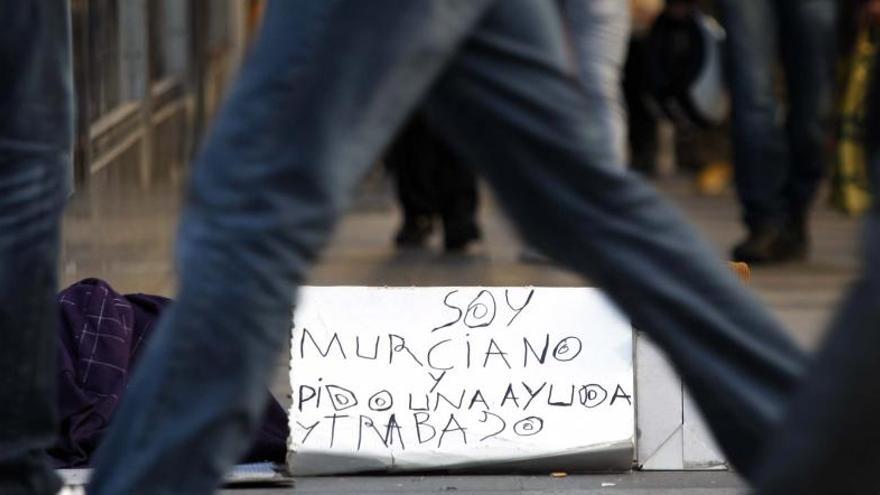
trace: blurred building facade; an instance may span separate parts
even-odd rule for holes
[[[255,28],[262,2],[257,0],[72,0],[74,79],[77,98],[77,124],[73,189],[103,190],[120,181],[135,181],[147,189],[154,181],[177,180],[219,104],[231,77]]]

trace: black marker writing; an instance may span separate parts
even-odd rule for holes
[[[374,352],[372,356],[362,355],[360,351],[361,346],[360,345],[360,336],[356,336],[356,355],[361,358],[373,360],[377,360],[379,349],[379,345],[380,337],[377,335],[375,339],[374,348]]]
[[[451,407],[455,409],[461,409],[463,403],[465,392],[463,388],[457,402],[452,402],[448,397],[438,391],[435,395],[435,405],[433,409],[435,411],[437,411],[439,404],[441,398]]]
[[[454,368],[452,365],[444,367],[434,364],[432,357],[434,352],[438,348],[442,345],[452,341],[452,339],[445,339],[438,342],[431,346],[427,354],[427,362],[429,367],[433,369],[443,371],[450,370]]]
[[[523,408],[523,410],[527,410],[529,406],[538,394],[543,390],[547,383],[543,382],[540,387],[533,391],[525,382],[521,382],[523,386],[526,390],[529,395],[529,399]]]
[[[591,384],[580,387],[579,392],[579,399],[581,404],[588,408],[593,408],[603,403],[607,397],[608,391],[598,384]]]
[[[326,385],[325,388],[333,406],[336,411],[342,411],[358,405],[358,400],[352,391],[336,385]]]
[[[433,439],[437,433],[435,428],[429,424],[430,414],[425,412],[417,412],[413,414],[415,423],[417,436],[420,445]],[[431,430],[431,436],[423,439],[422,435],[423,427],[427,428]]]
[[[512,384],[508,384],[508,386],[504,394],[500,407],[504,407],[506,402],[510,399],[518,409],[519,407],[518,398],[515,394],[513,390]]]
[[[446,371],[443,371],[439,376],[435,376],[432,372],[428,372],[429,375],[433,381],[433,385],[429,391],[429,393],[433,393],[435,389],[436,389],[440,382],[446,375]]]
[[[341,342],[337,333],[334,332],[325,349],[322,351],[312,334],[305,327],[303,330],[300,345],[300,352],[301,358],[305,358],[304,350],[306,337],[308,337],[314,347],[322,357],[326,358],[329,354],[332,346],[335,343],[342,359],[348,359],[345,353]]]
[[[507,304],[509,308],[515,311],[515,313],[510,319],[507,324],[508,328],[513,322],[520,314],[530,302],[535,291],[531,289],[524,303],[520,307],[516,307],[511,303],[509,295],[509,289],[505,289],[505,299]]]
[[[483,419],[479,420],[480,423],[487,423],[488,419],[490,415],[496,419],[501,422],[501,427],[496,431],[487,435],[480,439],[480,442],[484,441],[490,438],[497,436],[505,430],[507,424],[505,420],[498,415],[487,411],[483,411]]]
[[[554,385],[551,384],[549,389],[548,396],[547,404],[553,406],[571,406],[574,402],[575,386],[571,384],[570,395],[568,402],[560,401],[554,401],[553,398]]]
[[[494,296],[487,290],[481,290],[467,308],[464,317],[464,324],[470,328],[479,328],[489,326],[494,320],[496,314],[497,308]]]
[[[485,369],[490,356],[499,356],[503,361],[509,370],[511,367],[506,357],[507,353],[502,351],[498,345],[494,338],[491,338],[488,345],[486,350],[485,355],[483,366]]]
[[[323,417],[326,419],[331,419],[331,433],[329,447],[333,448],[335,437],[335,431],[336,427],[337,419],[346,418],[350,417],[347,415],[341,415],[333,414],[333,415]]]
[[[618,398],[622,398],[626,400],[629,405],[632,405],[631,395],[626,394],[622,387],[618,384],[616,387],[615,392],[610,402],[610,405],[613,405]]]
[[[394,445],[394,434],[396,433],[399,445],[402,450],[405,450],[405,444],[401,432],[401,426],[397,423],[395,414],[391,414],[388,423],[385,425],[386,429],[384,443],[389,447]]]
[[[440,326],[436,327],[431,330],[432,333],[436,331],[453,325],[458,322],[461,318],[463,314],[462,310],[456,306],[451,305],[448,303],[449,297],[458,292],[458,290],[452,290],[444,297],[443,301],[443,305],[458,312],[456,318]]]
[[[577,337],[571,336],[560,340],[553,350],[553,356],[556,360],[565,362],[570,361],[579,355],[582,350],[582,341]]]
[[[549,334],[545,334],[545,339],[543,348],[540,354],[536,353],[530,341],[525,337],[523,337],[523,368],[527,367],[528,361],[528,356],[530,352],[537,359],[538,363],[544,365],[549,347]]]
[[[370,397],[368,401],[368,406],[371,410],[378,411],[388,411],[393,405],[393,398],[390,392],[386,390],[381,390]]]
[[[357,448],[358,452],[361,448],[363,439],[363,432],[365,427],[371,429],[375,433],[377,438],[382,442],[383,446],[387,448],[387,444],[384,437],[376,427],[374,421],[369,416],[361,415],[359,422],[358,437]]]
[[[413,404],[413,395],[411,392],[409,395],[409,410],[416,411],[429,411],[429,398],[427,394],[424,395],[425,403],[424,407],[415,407]]]
[[[514,433],[520,436],[532,436],[542,431],[544,424],[543,419],[535,416],[531,416],[521,420],[514,424],[513,429]]]
[[[306,430],[306,432],[302,439],[300,443],[304,445],[308,438],[315,429],[320,422],[320,419],[310,426],[303,425],[303,424],[297,421],[297,425]]]
[[[467,429],[462,427],[456,418],[454,414],[450,414],[449,420],[446,425],[441,432],[438,442],[437,448],[440,448],[442,446],[443,440],[448,433],[457,432],[461,432],[463,442],[466,446],[467,442],[467,436],[466,431]]]
[[[306,385],[300,385],[298,395],[298,408],[300,412],[302,412],[304,404],[312,399],[317,397],[316,403],[317,401],[316,407],[320,407],[320,398],[319,396],[320,388],[316,390],[316,389],[310,386]],[[305,391],[308,391],[308,395],[306,395]]]
[[[406,351],[409,355],[420,367],[424,365],[422,363],[411,350],[407,347],[405,338],[401,336],[393,334],[388,334],[389,348],[389,364],[393,363],[394,354]]]
[[[469,404],[468,409],[472,409],[476,403],[481,403],[484,409],[490,409],[490,407],[486,401],[481,391],[482,390],[477,389],[473,395]]]

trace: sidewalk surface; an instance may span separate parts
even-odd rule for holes
[[[485,195],[480,214],[485,240],[479,252],[466,255],[442,254],[440,239],[436,237],[428,250],[396,252],[390,242],[400,219],[387,183],[377,172],[362,189],[352,211],[343,220],[333,242],[309,278],[311,285],[514,285],[577,286],[586,283],[574,274],[551,265],[522,263],[519,257],[522,247],[499,208]],[[68,284],[85,277],[103,277],[120,292],[141,292],[173,296],[172,242],[180,203],[179,185],[164,182],[145,189],[122,176],[78,190],[66,215],[61,283]],[[694,473],[654,473],[552,477],[546,476],[451,476],[329,477],[297,480],[296,488],[229,489],[223,493],[238,494],[333,493],[339,494],[402,493],[643,494],[723,494],[744,493],[743,486],[733,474],[722,472]],[[820,203],[812,220],[813,252],[809,262],[754,269],[751,285],[791,330],[793,337],[806,348],[815,348],[845,285],[857,274],[857,221],[837,214]],[[673,199],[718,247],[720,264],[732,244],[745,235],[738,221],[738,208],[731,192],[715,197],[697,197],[689,179],[676,178],[661,181],[656,185]],[[285,357],[280,360],[272,389],[283,405],[289,404]]]
[[[470,494],[487,495],[491,494],[542,495],[680,495],[735,495],[747,493],[744,485],[735,475],[725,472],[661,472],[647,473],[636,472],[627,474],[601,475],[582,475],[554,478],[547,476],[415,476],[397,477],[381,476],[310,478],[296,480],[294,488],[243,488],[222,490],[224,495],[250,495],[321,494],[348,495],[373,494],[428,494],[461,495]]]

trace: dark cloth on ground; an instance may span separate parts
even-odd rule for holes
[[[58,442],[48,452],[56,468],[87,467],[125,391],[130,376],[150,337],[156,321],[172,300],[160,296],[141,294],[119,295],[107,282],[96,279],[86,279],[72,285],[58,294],[58,305],[60,314],[58,334],[60,342],[58,356],[58,404],[61,430]],[[243,462],[273,461],[284,462],[288,430],[286,414],[274,397],[267,406],[260,430]]]

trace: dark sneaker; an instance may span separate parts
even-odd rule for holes
[[[445,232],[444,245],[446,252],[451,253],[457,253],[465,251],[471,244],[480,240],[482,236],[479,228],[475,224],[471,224],[464,227],[459,227],[452,229],[447,228]]]
[[[783,228],[772,226],[764,226],[752,230],[747,238],[732,250],[733,261],[737,261],[752,264],[769,264],[805,260],[807,253],[807,243],[806,236],[803,231],[790,226]]]
[[[420,247],[424,246],[433,229],[433,223],[431,218],[426,216],[420,216],[405,220],[403,225],[395,236],[395,245],[402,248],[416,247]]]

